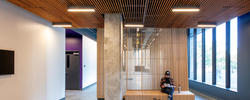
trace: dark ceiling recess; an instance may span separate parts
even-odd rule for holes
[[[104,20],[101,14],[110,13],[121,13],[124,19],[124,23],[143,23],[145,27],[175,27],[180,28],[195,27],[198,21],[218,22],[218,24],[226,21],[234,17],[239,16],[246,13],[250,11],[250,0],[7,0],[19,6],[52,22],[72,22],[74,28],[100,28],[104,26]],[[200,12],[196,13],[188,14],[177,14],[172,12],[171,9],[175,6],[200,6]],[[66,11],[69,6],[94,6],[97,12],[91,13],[71,13]]]
[[[97,37],[97,30],[96,29],[86,28],[72,28],[71,30],[76,32],[89,38],[95,41],[96,41]]]

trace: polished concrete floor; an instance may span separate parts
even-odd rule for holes
[[[195,100],[216,100],[216,99],[205,95],[193,90],[190,91],[195,94]]]
[[[83,90],[66,90],[66,100],[97,100],[97,88],[96,84],[94,85],[93,85]]]
[[[96,84],[94,85],[93,85],[84,90],[80,91],[82,90],[66,90],[66,100],[97,100],[97,99],[96,95],[97,97],[96,88],[97,88]],[[217,100],[212,98],[202,94],[195,91],[191,91],[195,94],[195,100]]]

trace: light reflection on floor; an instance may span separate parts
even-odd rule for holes
[[[97,100],[97,92],[96,94],[97,89],[95,88],[97,88],[96,84],[94,85],[93,85],[86,89],[81,91],[82,90],[66,90],[66,100]],[[206,96],[196,92],[194,92],[195,94],[195,100],[217,100],[210,97]]]
[[[94,85],[93,85],[84,90],[66,90],[66,100],[97,100],[97,88],[96,84]]]

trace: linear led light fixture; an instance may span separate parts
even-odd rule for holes
[[[95,11],[94,7],[90,6],[83,7],[79,6],[81,7],[77,6],[78,7],[71,6],[73,7],[70,7],[66,10],[69,12],[95,12]]]
[[[68,22],[61,22],[55,23],[56,22],[52,23],[52,26],[55,27],[66,27],[64,28],[72,27],[72,23]]]
[[[181,7],[175,6],[177,7],[173,7],[172,11],[175,12],[199,12],[200,10],[200,8],[198,6],[194,7],[195,6],[191,7],[192,6],[186,7]]]
[[[204,28],[211,28],[216,27],[216,23],[212,22],[198,22],[198,23],[197,27]]]
[[[143,28],[145,26],[142,24],[125,24],[124,26],[128,28]]]

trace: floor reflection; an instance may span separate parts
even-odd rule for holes
[[[83,90],[66,90],[66,100],[97,100],[97,85],[95,84]]]
[[[95,85],[97,84],[93,85],[86,89],[82,91],[80,90],[66,90],[66,100],[97,100],[97,85]],[[217,100],[215,99],[210,97],[197,92],[197,91],[190,90],[195,94],[195,100]]]

